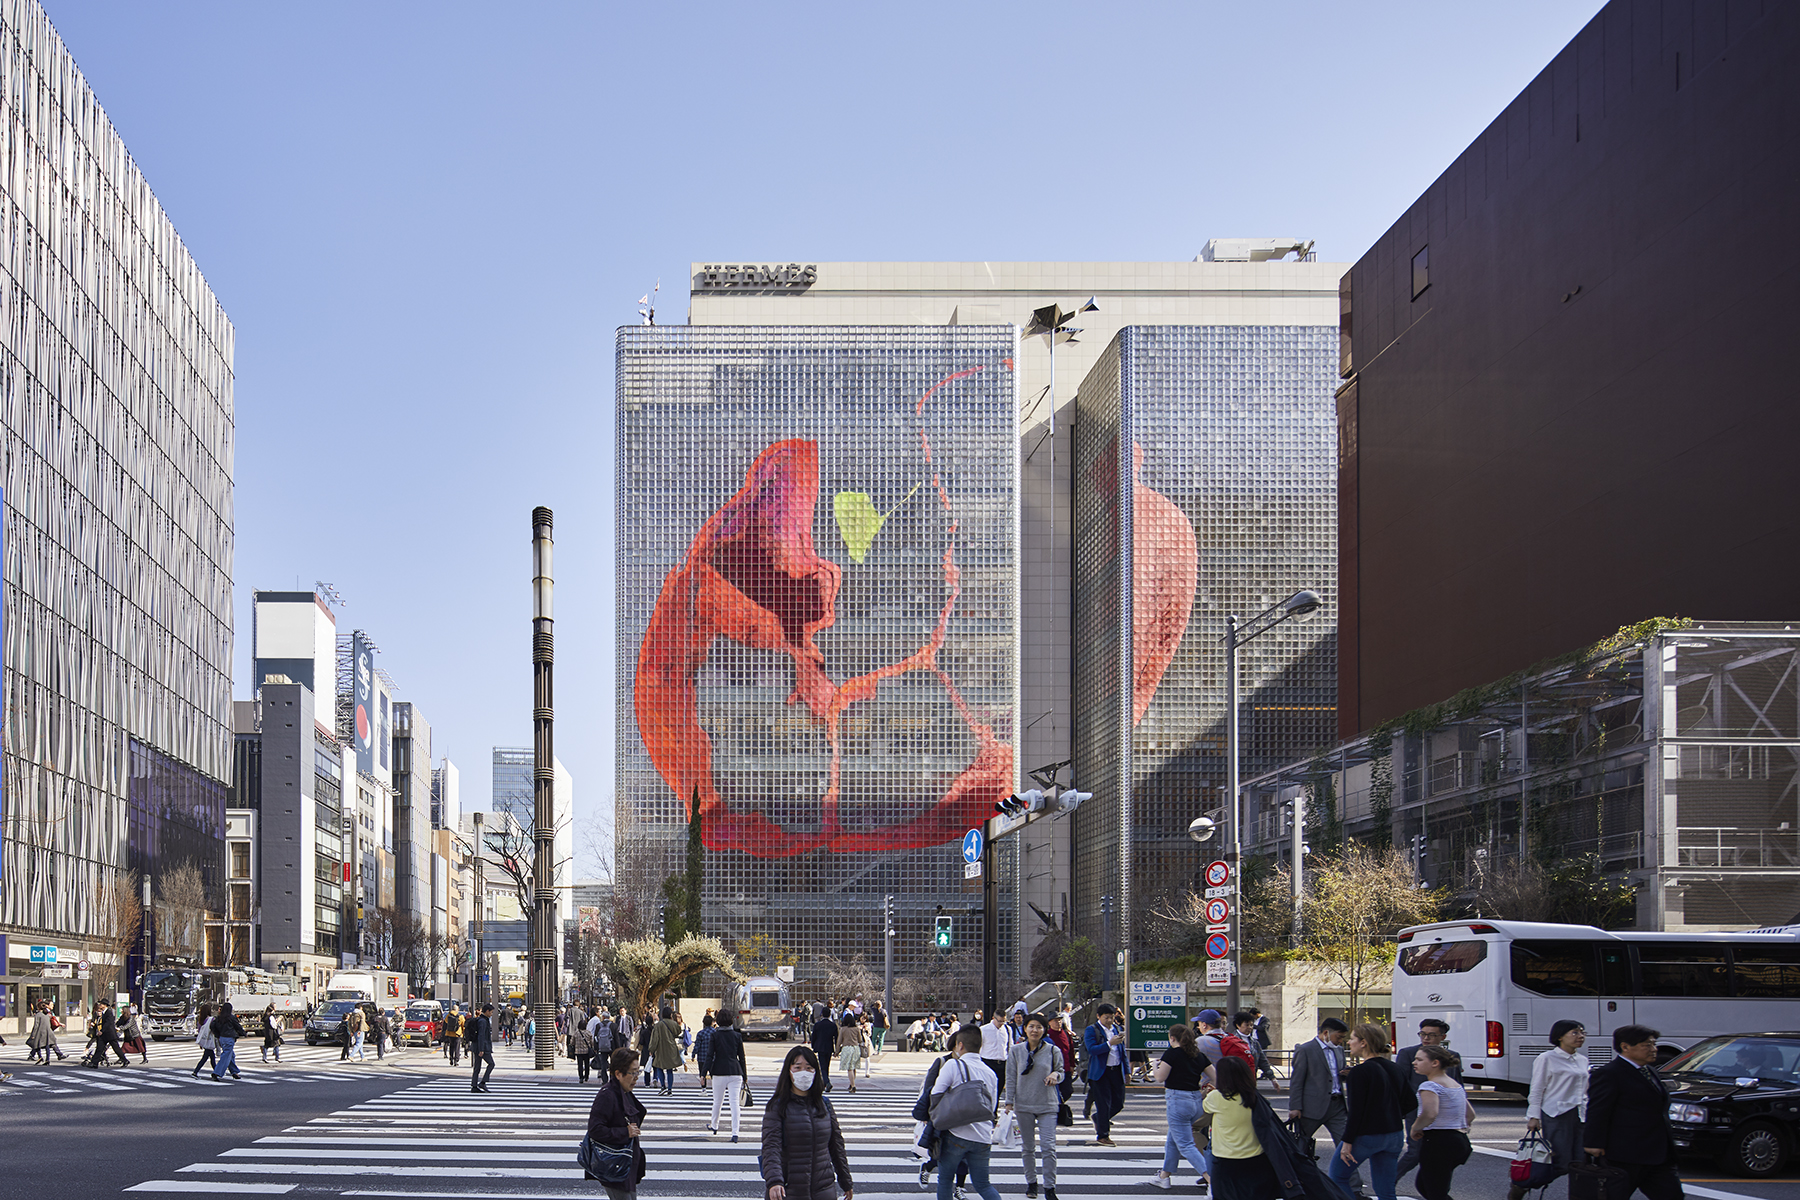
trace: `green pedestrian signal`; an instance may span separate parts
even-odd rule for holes
[[[935,941],[937,948],[946,950],[951,948],[953,943],[952,918],[948,916],[937,916],[936,921]]]

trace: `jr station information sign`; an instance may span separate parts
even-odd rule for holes
[[[1150,982],[1130,981],[1126,1007],[1128,1048],[1145,1050],[1163,1050],[1169,1048],[1169,1027],[1186,1021],[1187,989],[1186,982]]]

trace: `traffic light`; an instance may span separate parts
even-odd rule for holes
[[[1045,794],[1040,790],[1034,789],[1013,795],[995,804],[995,814],[1004,817],[1020,817],[1039,811],[1044,807],[1046,800]]]
[[[1092,793],[1078,791],[1071,788],[1058,794],[1055,811],[1058,816],[1065,816],[1073,812],[1079,805],[1092,797]]]
[[[896,936],[895,921],[896,909],[894,897],[889,895],[884,898],[884,922],[885,936],[890,938]]]
[[[936,917],[935,944],[941,950],[949,950],[953,944],[953,917],[940,915]]]

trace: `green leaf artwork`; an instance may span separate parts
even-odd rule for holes
[[[860,491],[848,491],[837,493],[833,499],[833,511],[842,537],[854,562],[862,565],[872,543],[883,527],[888,517],[916,493],[920,485],[916,485],[889,514],[882,514],[877,510],[868,494]]]

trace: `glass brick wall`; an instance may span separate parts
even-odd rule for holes
[[[4,811],[0,824],[0,926],[74,938],[96,935],[101,885],[123,866],[155,871],[195,857],[214,880],[223,858],[223,792],[231,767],[233,330],[229,320],[40,6],[7,0],[0,4],[0,278],[0,480],[4,497]]]
[[[638,327],[619,330],[617,352],[618,881],[623,890],[647,897],[684,862],[689,804],[699,798],[706,854],[704,929],[730,943],[764,933],[798,960],[801,996],[824,957],[882,968],[881,897],[899,896],[898,973],[920,975],[947,970],[930,941],[938,905],[954,914],[961,962],[977,944],[978,883],[964,880],[959,839],[1014,788],[1018,670],[1018,476],[1012,327]],[[1000,945],[1016,946],[1016,914],[1005,910]]]
[[[1210,854],[1186,836],[1192,818],[1224,807],[1225,654],[1219,642],[1228,614],[1251,617],[1303,587],[1318,592],[1325,604],[1307,620],[1287,622],[1239,651],[1243,778],[1330,744],[1335,734],[1335,326],[1171,326],[1125,328],[1083,383],[1077,402],[1075,453],[1075,778],[1096,797],[1076,813],[1075,904],[1080,931],[1100,940],[1102,895],[1117,895],[1114,944],[1149,953],[1147,910],[1192,883]]]

